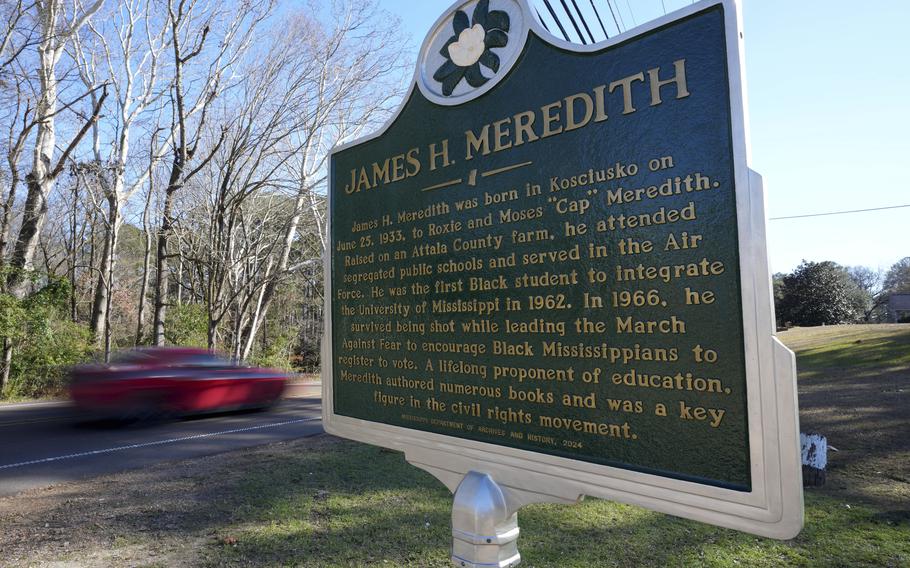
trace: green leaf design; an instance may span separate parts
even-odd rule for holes
[[[509,31],[510,23],[509,15],[503,11],[493,10],[487,16],[485,28],[487,30],[491,30],[498,29],[507,32]]]
[[[481,86],[489,80],[482,75],[478,62],[468,67],[465,74],[465,78],[470,86],[476,88]]]
[[[449,49],[450,45],[454,43],[458,40],[457,36],[452,36],[442,47],[439,52],[442,56],[448,59],[450,58]]]
[[[443,94],[445,96],[450,96],[454,90],[456,86],[464,76],[467,69],[456,65],[456,70],[441,81]]]
[[[508,42],[508,35],[501,30],[495,29],[494,30],[488,31],[485,37],[485,44],[487,48],[505,47]]]
[[[467,14],[461,10],[455,12],[453,23],[453,28],[456,36],[460,35],[459,34],[470,26]]]
[[[494,72],[498,72],[500,64],[500,60],[498,56],[489,50],[485,50],[479,59],[479,62]]]
[[[434,73],[433,78],[435,80],[441,82],[447,77],[458,70],[460,67],[450,60],[448,60]]]
[[[487,29],[486,21],[489,10],[489,0],[480,0],[476,6],[473,13],[472,25],[480,24],[482,26]]]

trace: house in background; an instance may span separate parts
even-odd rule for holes
[[[888,321],[896,323],[910,323],[910,293],[898,293],[890,295],[887,306],[888,317]]]

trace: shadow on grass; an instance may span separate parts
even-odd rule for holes
[[[879,325],[875,326],[841,326],[793,330],[780,335],[784,342],[796,347],[801,431],[825,435],[830,445],[839,449],[828,453],[829,484],[820,490],[844,498],[857,498],[887,510],[900,512],[910,490],[906,482],[910,477],[910,326]]]
[[[834,369],[846,367],[855,368],[867,368],[872,367],[879,368],[883,366],[894,367],[906,367],[910,362],[910,338],[902,336],[897,337],[879,338],[862,341],[858,340],[847,344],[811,349],[800,353],[800,360],[809,369]]]
[[[151,548],[184,547],[184,556],[163,561],[166,566],[436,566],[449,567],[451,494],[431,476],[407,464],[400,454],[326,436],[249,451],[160,466],[111,483],[96,482],[76,491],[61,488],[31,509],[29,518],[0,513],[0,550],[9,550],[10,541],[24,535],[17,528],[33,521],[47,523],[50,529],[39,533],[48,542],[32,542],[38,558],[54,558],[54,538],[76,543],[89,542],[102,549],[113,549],[123,543]],[[882,516],[881,512],[861,507],[846,508],[842,502],[825,496],[809,495],[807,529],[794,541],[778,542],[671,517],[630,506],[591,499],[576,506],[534,505],[519,512],[523,566],[547,567],[652,566],[762,566],[798,565],[802,566],[905,565],[910,558],[910,529],[903,515]]]
[[[319,483],[301,483],[295,495],[284,495],[253,478],[245,491],[262,492],[245,515],[250,519],[230,535],[237,543],[211,547],[205,565],[280,566],[449,566],[451,495],[428,475],[407,465],[401,456],[342,442],[335,455],[324,454],[320,462],[328,466],[347,464],[347,469],[330,478],[320,494]],[[750,566],[805,565],[830,566],[898,564],[910,556],[910,525],[875,520],[873,511],[860,508],[848,509],[830,498],[810,497],[809,527],[799,538],[786,542],[760,538],[623,505],[593,499],[576,506],[534,505],[518,513],[522,534],[520,545],[525,565],[554,567],[631,566],[695,566],[740,564]]]

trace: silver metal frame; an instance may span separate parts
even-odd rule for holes
[[[501,487],[487,474],[473,471],[467,473],[454,494],[452,517],[452,560],[457,565],[469,568],[489,567],[504,568],[517,565],[520,561],[517,543],[519,532],[517,517],[518,504],[511,499],[508,490]]]
[[[333,411],[331,276],[331,255],[325,258],[325,335],[323,341],[323,424],[328,433],[405,452],[407,461],[439,478],[453,493],[469,472],[484,472],[508,495],[512,510],[533,502],[575,502],[587,495],[608,499],[764,536],[785,539],[795,536],[804,524],[794,355],[775,337],[773,302],[767,256],[765,200],[761,177],[749,168],[749,154],[741,17],[736,0],[705,0],[594,45],[574,45],[547,33],[525,1],[521,2],[530,30],[553,45],[570,51],[589,52],[610,46],[714,6],[724,6],[730,90],[746,368],[747,398],[752,491],[744,492],[449,436],[336,415]],[[397,117],[398,112],[383,128],[368,136],[337,146],[333,153],[380,136]],[[424,51],[437,28],[456,8],[474,3],[458,1],[439,19],[423,45]],[[411,90],[420,83],[420,69],[416,69]]]

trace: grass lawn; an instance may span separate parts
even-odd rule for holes
[[[837,451],[829,452],[829,482],[817,492],[843,500],[869,503],[890,514],[910,518],[910,324],[860,326],[833,326],[810,328],[795,328],[780,334],[780,338],[797,353],[801,431],[824,434]]]
[[[41,490],[0,501],[0,557],[4,566],[72,566],[76,567],[143,566],[168,567],[275,566],[404,566],[449,567],[451,495],[431,476],[405,463],[400,454],[323,435],[246,452],[225,454]],[[548,567],[667,566],[820,566],[907,566],[910,562],[910,527],[905,516],[889,515],[879,507],[811,491],[806,495],[807,515],[806,528],[795,540],[780,542],[592,498],[576,506],[534,505],[520,511],[522,566]]]
[[[896,369],[907,371],[910,367],[910,324],[880,324],[878,325],[853,325],[827,326],[808,328],[793,328],[780,334],[781,340],[797,353],[800,379],[815,378],[820,374],[835,369],[864,372],[869,371],[878,372],[883,370]]]
[[[261,566],[295,564],[318,566],[448,566],[450,495],[432,477],[405,464],[400,455],[349,442],[325,440],[321,451],[289,456],[279,466],[260,470],[240,483],[244,500],[237,514],[246,519],[221,536],[221,545],[212,546],[203,565]],[[887,517],[872,507],[846,503],[828,496],[808,494],[806,530],[788,543],[765,539],[655,513],[640,508],[592,499],[575,506],[535,505],[519,511],[522,534],[520,544],[525,566],[577,567],[606,566],[906,566],[910,561],[910,526]]]
[[[407,464],[399,453],[324,436],[225,454],[36,491],[0,501],[0,565],[21,566],[418,566],[449,567],[451,494],[431,476]],[[795,329],[781,335],[799,354],[802,429],[821,432],[839,451],[829,455],[829,483],[823,488],[806,490],[806,529],[789,542],[766,539],[593,498],[575,506],[535,505],[520,510],[522,567],[683,566],[844,566],[910,566],[910,520],[907,394],[910,390],[910,325]]]

